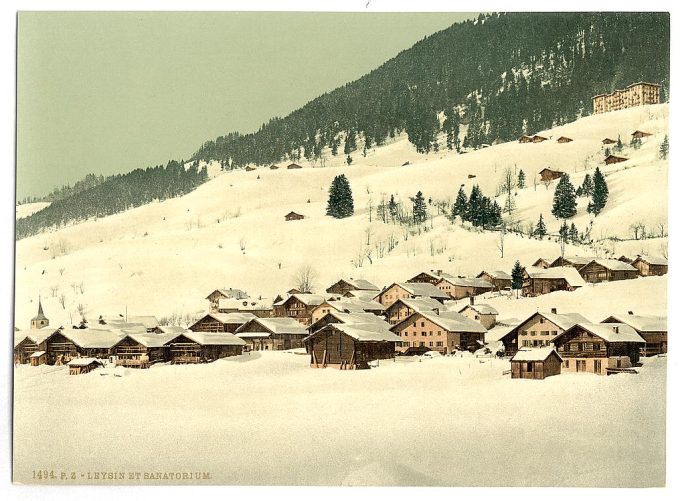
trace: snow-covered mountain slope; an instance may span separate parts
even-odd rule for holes
[[[419,234],[409,234],[401,226],[376,221],[375,206],[390,194],[410,208],[410,198],[420,189],[427,199],[453,201],[461,184],[468,192],[476,182],[485,194],[494,196],[506,167],[525,171],[528,187],[517,191],[517,209],[512,217],[521,224],[535,223],[542,212],[550,233],[556,233],[560,223],[550,214],[556,181],[547,187],[533,181],[546,166],[569,173],[575,186],[599,165],[605,174],[610,192],[608,205],[596,219],[585,212],[586,199],[580,199],[578,215],[572,220],[582,232],[592,220],[591,237],[600,241],[595,249],[568,246],[567,255],[660,253],[665,246],[667,238],[616,241],[609,238],[631,239],[630,224],[641,221],[651,233],[667,227],[667,161],[658,160],[659,145],[667,131],[668,104],[662,104],[591,116],[540,134],[551,139],[539,144],[504,143],[461,155],[445,151],[419,156],[404,136],[363,156],[355,151],[352,166],[342,165],[344,155],[328,159],[324,168],[307,166],[296,170],[262,168],[222,173],[184,197],[163,201],[97,220],[93,220],[17,241],[16,298],[16,325],[24,328],[37,310],[38,294],[53,324],[77,321],[79,306],[90,320],[103,313],[156,314],[193,313],[206,308],[205,296],[217,287],[236,287],[269,298],[296,285],[293,276],[300,267],[310,265],[316,273],[316,290],[322,290],[340,277],[365,278],[381,286],[406,279],[423,269],[441,269],[456,274],[477,274],[483,269],[510,270],[516,259],[527,266],[539,257],[555,258],[561,251],[554,237],[542,241],[508,233],[501,258],[497,235],[452,224],[432,205],[427,208],[435,216]],[[355,215],[341,221],[325,216],[328,188],[334,176],[343,173],[348,177],[354,194]],[[621,137],[625,145],[636,128],[653,134],[636,150],[627,146],[621,154],[630,160],[604,167],[602,139]],[[283,216],[292,210],[305,215],[305,220],[285,221]],[[559,145],[555,140],[563,134],[574,142]],[[390,240],[398,244],[388,252]]]
[[[45,208],[50,205],[50,202],[35,202],[33,203],[29,203],[18,205],[16,207],[16,219],[27,217]]]

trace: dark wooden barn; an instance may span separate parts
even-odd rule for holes
[[[242,354],[246,342],[230,333],[218,333],[188,331],[177,336],[164,344],[169,348],[169,360],[174,364],[203,363],[211,362],[218,359]]]
[[[517,351],[511,360],[511,378],[537,379],[544,379],[550,376],[559,375],[561,372],[562,359],[553,347],[545,347],[541,348],[524,348]]]

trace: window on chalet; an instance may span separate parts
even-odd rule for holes
[[[443,347],[443,342],[441,341],[437,341],[436,344],[437,347]]]
[[[565,360],[564,362],[564,366],[565,368],[569,368],[569,360]]]
[[[532,331],[530,332],[531,336],[535,336],[536,335],[536,331]]]
[[[558,331],[551,331],[551,335],[554,337],[558,335]]]
[[[429,331],[429,336],[432,336],[433,335],[433,331]]]
[[[421,322],[421,327],[424,327],[425,325],[425,323],[423,322]]]
[[[539,318],[539,323],[541,323],[541,324],[545,322],[545,319],[542,317]]]
[[[526,362],[527,371],[531,372],[532,370],[533,372],[533,363],[531,362]]]
[[[549,335],[549,331],[541,331],[541,335],[543,336],[547,336]]]
[[[601,373],[601,361],[599,360],[595,360],[594,363],[594,371],[597,373]]]
[[[429,343],[430,348],[431,347],[433,347],[433,343],[431,340]]]
[[[416,322],[414,322],[413,325],[413,327],[416,327]]]
[[[436,335],[441,336],[441,331],[438,331],[438,334]]]
[[[593,348],[591,348],[595,351],[600,351],[601,347],[600,343],[593,343]]]
[[[426,331],[421,331],[421,336],[425,336],[427,335]]]
[[[525,331],[521,331],[521,335],[526,336],[528,335],[528,331],[524,330]]]

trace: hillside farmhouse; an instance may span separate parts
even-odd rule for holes
[[[327,293],[343,295],[350,291],[375,291],[375,296],[380,292],[380,288],[367,280],[350,278],[348,279],[341,279],[326,289]]]
[[[602,259],[598,258],[591,261],[578,270],[586,282],[591,283],[597,283],[609,281],[625,280],[637,278],[638,270],[630,264],[614,259]]]
[[[635,315],[631,312],[625,315],[612,315],[603,320],[602,323],[622,323],[627,325],[634,329],[645,341],[645,345],[641,347],[641,356],[653,356],[667,353],[667,319],[663,317]]]
[[[543,168],[539,173],[542,182],[550,182],[563,176],[564,172],[547,168]]]
[[[392,326],[390,330],[399,336],[401,342],[400,351],[404,351],[409,347],[426,347],[434,351],[438,351],[444,355],[458,350],[473,351],[477,349],[483,344],[485,329],[480,323],[470,319],[456,312],[446,312],[422,311],[415,313],[398,323]]]
[[[492,291],[499,291],[511,288],[512,281],[512,277],[507,273],[503,271],[497,270],[492,271],[482,271],[476,278],[484,279],[492,285]]]
[[[394,283],[386,288],[377,295],[375,299],[387,308],[399,299],[404,299],[420,297],[428,297],[443,303],[445,299],[449,298],[448,294],[430,283],[416,283],[407,282],[403,283]]]
[[[522,291],[524,296],[535,296],[561,290],[572,291],[587,284],[575,268],[568,266],[562,267],[554,267],[545,269],[529,267],[525,269],[524,274]]]
[[[654,256],[638,255],[630,264],[637,269],[640,276],[656,276],[668,274],[668,262],[667,258],[659,256]]]

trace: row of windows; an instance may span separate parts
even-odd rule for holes
[[[425,341],[413,341],[411,345],[408,340],[401,343],[402,348],[403,347],[408,347],[412,345],[413,347],[424,346],[428,346]],[[429,347],[443,347],[445,346],[443,341],[439,341],[435,342],[429,341]],[[452,348],[454,345],[452,342],[451,344]]]
[[[421,331],[421,336],[427,336],[428,334],[426,331]],[[404,331],[403,334],[403,336],[408,337],[409,335],[408,331]],[[437,331],[437,336],[441,336],[442,335],[442,331]],[[416,336],[418,335],[416,331],[413,331],[412,336]],[[433,331],[429,331],[429,335],[429,336],[433,336]]]
[[[558,335],[558,331],[540,331],[540,335],[543,336],[547,336],[551,335],[554,337]],[[537,331],[522,331],[522,335],[525,336],[529,335],[533,336],[537,336]]]

